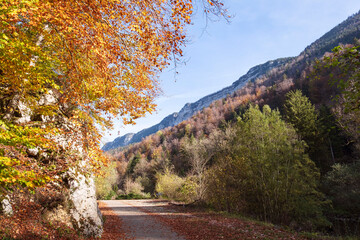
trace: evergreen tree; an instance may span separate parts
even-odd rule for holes
[[[317,133],[318,120],[318,116],[315,110],[315,107],[306,96],[304,96],[300,90],[291,91],[286,94],[286,100],[284,106],[285,118],[288,123],[291,123],[296,130],[299,136],[311,147],[314,143],[315,137]]]
[[[305,141],[308,147],[307,152],[312,160],[314,161],[321,170],[325,169],[329,170],[329,167],[327,163],[331,158],[330,153],[327,149],[327,145],[321,137],[321,130],[324,130],[320,123],[315,107],[306,96],[304,96],[300,90],[291,91],[286,94],[286,100],[284,106],[285,120],[292,125],[295,129],[300,138]],[[325,154],[329,159],[324,159]]]

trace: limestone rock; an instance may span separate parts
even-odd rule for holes
[[[59,222],[63,223],[67,226],[71,228],[73,228],[71,217],[66,208],[67,207],[61,206],[63,205],[58,205],[58,207],[49,211],[50,210],[46,211],[45,212],[43,216],[44,218],[45,219],[50,222]]]
[[[31,109],[21,101],[19,101],[17,107],[21,115],[22,116],[15,121],[18,124],[23,124],[27,123],[31,121],[31,117],[32,113]]]
[[[43,95],[40,99],[38,103],[40,105],[51,105],[57,103],[57,95],[53,90],[49,90],[48,93]]]
[[[67,189],[64,199],[60,199],[56,201],[50,197],[49,199],[42,199],[46,202],[37,201],[45,209],[44,218],[50,221],[58,221],[74,228],[86,236],[96,237],[100,237],[102,233],[102,217],[97,204],[95,192],[95,186],[93,178],[78,174],[74,170],[70,170],[63,176],[58,176],[66,179],[68,184],[64,186],[51,186],[58,190],[62,187]],[[86,156],[83,155],[82,143],[79,136],[81,133],[79,127],[65,116],[67,115],[60,114],[48,116],[38,115],[37,111],[31,109],[37,109],[36,106],[47,106],[56,105],[65,112],[71,107],[58,103],[61,93],[54,89],[48,89],[48,91],[42,95],[37,103],[30,103],[37,105],[30,107],[26,101],[21,98],[20,94],[16,94],[6,103],[9,110],[4,115],[4,119],[20,125],[24,125],[32,121],[37,121],[42,122],[42,126],[46,126],[47,122],[54,122],[63,129],[67,133],[59,135],[45,135],[44,137],[58,144],[62,150],[66,151],[74,157],[84,160],[82,165],[77,168],[86,168],[87,164]],[[47,160],[51,158],[51,154],[45,149],[35,147],[26,149],[27,153],[30,158],[40,158],[43,160]],[[8,199],[0,200],[1,203],[0,208],[4,214],[9,215],[13,213],[11,205]],[[6,100],[0,99],[0,105]]]
[[[9,216],[13,215],[13,211],[12,206],[9,200],[9,198],[7,195],[1,202],[1,209],[3,214],[7,216]]]
[[[86,178],[84,175],[72,173],[75,177],[69,182],[70,186],[70,200],[72,207],[70,208],[70,212],[74,228],[80,230],[83,234],[87,236],[91,236],[100,237],[103,231],[102,227],[103,225],[102,216],[98,207],[96,199],[94,179],[92,177]]]
[[[27,152],[30,157],[37,157],[39,153],[39,148],[30,148],[26,150],[28,151]]]

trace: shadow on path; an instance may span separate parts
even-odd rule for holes
[[[144,239],[151,240],[186,240],[173,231],[167,226],[160,222],[153,216],[147,212],[155,212],[158,214],[162,214],[162,211],[161,205],[166,203],[162,201],[150,200],[109,200],[107,201],[101,201],[111,208],[116,215],[120,217],[123,223],[123,229],[127,237],[133,239],[140,240]]]

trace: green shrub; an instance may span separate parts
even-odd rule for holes
[[[122,194],[117,196],[116,199],[116,200],[129,199],[150,199],[151,197],[152,196],[148,193],[144,193],[140,194],[128,193],[130,194]]]
[[[199,185],[197,180],[198,180],[196,176],[189,176],[187,177],[186,177],[184,182],[179,190],[179,197],[178,195],[179,200],[187,203],[191,203],[197,200],[199,200],[198,197],[198,191]]]
[[[111,190],[106,196],[101,199],[104,200],[113,200],[117,194],[116,193],[114,190]]]
[[[167,168],[163,174],[157,174],[156,178],[157,178],[156,188],[156,192],[162,197],[172,200],[181,200],[183,197],[181,191],[181,189],[184,183],[185,183],[185,179],[182,178],[173,173],[170,172]]]
[[[98,175],[95,179],[96,195],[97,199],[112,199],[110,198],[116,194],[113,193],[115,193],[117,186],[116,186],[119,175],[116,169],[116,162],[112,162],[107,166],[102,167],[103,175],[99,176]]]

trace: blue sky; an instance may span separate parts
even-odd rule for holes
[[[230,85],[254,66],[276,58],[294,56],[298,55],[302,50],[345,19],[360,10],[360,0],[354,0],[224,0],[225,5],[233,17],[230,24],[223,20],[206,23],[205,18],[199,10],[196,14],[192,25],[188,27],[189,43],[184,50],[183,60],[187,63],[177,68],[178,74],[174,78],[174,71],[170,69],[164,71],[160,76],[161,87],[164,93],[155,101],[158,105],[156,112],[136,121],[136,125],[123,126],[120,122],[115,122],[114,130],[106,132],[102,140],[103,144],[132,131],[135,133],[158,123],[165,117],[174,112],[178,112],[187,102],[194,102],[204,96],[212,93]]]

